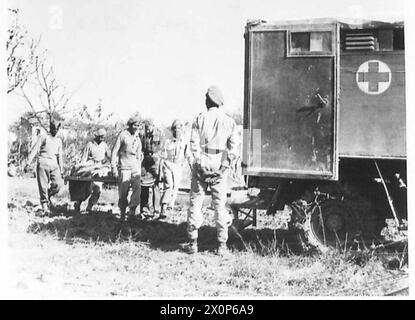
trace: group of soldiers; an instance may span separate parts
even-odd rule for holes
[[[220,255],[227,251],[228,227],[233,223],[226,207],[228,188],[226,174],[236,157],[236,122],[222,110],[224,100],[221,91],[215,86],[210,86],[205,95],[206,111],[196,116],[192,123],[190,141],[186,142],[183,135],[183,123],[179,120],[174,121],[171,127],[173,138],[161,143],[160,135],[150,121],[141,122],[138,117],[133,117],[128,120],[126,129],[120,132],[112,149],[104,142],[106,133],[104,129],[97,130],[94,135],[94,139],[86,145],[81,162],[101,163],[108,161],[111,167],[111,174],[118,182],[120,218],[123,221],[138,214],[147,214],[149,210],[149,196],[152,192],[154,211],[159,213],[159,218],[163,219],[175,202],[181,177],[182,164],[185,159],[191,168],[190,195],[190,203],[187,219],[187,232],[189,241],[186,248],[189,253],[196,253],[198,249],[198,231],[203,221],[202,205],[208,188],[211,192],[216,224],[218,245],[217,251]],[[39,139],[30,152],[28,159],[28,165],[38,156],[36,172],[41,204],[44,212],[49,212],[51,204],[51,197],[58,193],[63,184],[62,174],[63,170],[62,141],[56,136],[60,126],[51,122],[49,133]],[[90,212],[99,199],[103,182],[93,181],[86,211]],[[81,200],[75,202],[75,210],[80,212]],[[155,183],[145,184],[146,177]],[[160,194],[159,184],[163,185]],[[136,212],[140,206],[140,213]]]

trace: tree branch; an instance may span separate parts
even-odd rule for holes
[[[28,104],[32,110],[33,113],[38,122],[42,127],[43,128],[47,131],[47,129],[42,122],[38,115],[38,113],[23,88],[21,88],[22,95],[25,99]]]

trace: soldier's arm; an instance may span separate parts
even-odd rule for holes
[[[167,149],[168,151],[168,146],[170,142],[170,141],[171,140],[168,139],[164,140],[164,141],[162,149],[161,147],[160,157],[163,159],[167,159],[168,154]]]
[[[87,162],[89,156],[90,150],[90,148],[91,142],[88,142],[83,151],[81,159],[81,163],[83,163]]]
[[[116,169],[118,160],[118,155],[121,144],[122,134],[120,133],[117,138],[112,150],[111,159],[111,167],[113,170]]]
[[[190,167],[190,169],[193,162],[193,156],[190,150],[190,147],[188,143],[186,143],[184,147],[184,156],[186,160]]]
[[[28,156],[27,165],[30,165],[33,160],[33,159],[37,154],[39,152],[40,146],[44,140],[45,137],[41,136],[43,137],[38,138],[37,141],[30,151],[29,155]]]
[[[108,161],[111,161],[111,151],[108,145],[105,143],[106,148],[104,149],[106,149],[105,152],[105,156]]]
[[[236,124],[232,119],[231,126],[231,131],[229,136],[227,140],[227,162],[226,159],[222,165],[226,165],[229,166],[235,158],[236,159],[238,155],[236,154],[237,150],[238,139],[237,135]]]
[[[195,162],[200,162],[201,155],[200,140],[199,131],[198,120],[198,116],[194,121],[192,125],[190,141],[190,149],[191,155],[192,155]]]
[[[60,170],[61,174],[63,174],[63,151],[62,142],[59,138],[58,156],[57,154],[58,163]]]
[[[141,164],[141,163],[144,157],[143,152],[142,144],[141,139],[138,139],[137,156],[140,166]]]

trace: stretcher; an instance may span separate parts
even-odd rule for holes
[[[113,176],[106,176],[102,177],[98,176],[71,176],[69,175],[64,178],[65,183],[69,181],[75,181],[94,182],[102,182],[110,184],[117,184],[117,178]]]
[[[85,182],[101,182],[109,184],[114,184],[115,186],[118,182],[118,178],[113,176],[73,176],[69,175],[64,178],[65,183],[70,181]],[[154,180],[145,179],[141,179],[141,186],[148,187],[154,185]]]

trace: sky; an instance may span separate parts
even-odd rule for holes
[[[73,95],[70,107],[75,108],[82,105],[95,106],[101,98],[105,113],[114,112],[117,119],[125,120],[136,111],[146,117],[152,117],[157,123],[168,124],[177,118],[189,120],[204,110],[204,95],[209,85],[217,85],[223,92],[226,112],[241,112],[243,104],[244,46],[243,34],[247,19],[286,20],[320,17],[354,17],[403,19],[404,3],[400,0],[371,0],[367,1],[345,0],[294,1],[270,0],[253,1],[241,0],[212,0],[208,1],[186,0],[37,0],[8,0],[8,7],[20,8],[21,24],[25,25],[33,37],[41,37],[41,47],[48,50],[48,55],[60,83],[64,84]],[[26,108],[24,102],[13,95],[8,96],[8,120],[15,120]]]

